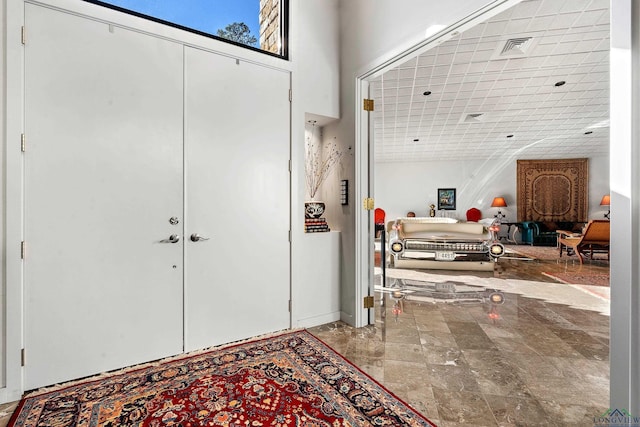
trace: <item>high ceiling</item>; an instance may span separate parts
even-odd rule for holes
[[[497,155],[526,159],[590,157],[594,155],[607,155],[609,151],[609,0],[526,0],[382,75],[370,83],[375,103],[374,124],[376,161],[385,162],[488,159]],[[561,80],[567,83],[556,86]]]

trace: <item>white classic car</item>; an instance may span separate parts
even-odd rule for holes
[[[494,219],[484,219],[477,222],[462,222],[449,218],[415,218],[399,218],[390,227],[388,247],[393,267],[401,268],[464,270],[480,270],[489,271],[493,270],[496,262],[505,252],[504,246],[496,240],[496,233],[500,224]]]

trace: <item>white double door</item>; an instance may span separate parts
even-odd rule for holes
[[[30,389],[289,327],[290,266],[289,223],[289,74],[188,47],[173,42],[27,3],[25,21],[29,36],[25,52],[24,261],[24,388]]]

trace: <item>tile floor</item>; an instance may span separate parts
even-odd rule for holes
[[[312,328],[312,332],[439,426],[593,426],[593,418],[608,409],[609,375],[608,345],[609,341],[609,288],[561,284],[541,275],[540,271],[608,271],[608,263],[593,261],[581,266],[574,259],[560,261],[502,260],[494,273],[446,272],[402,270],[388,270],[387,287],[396,287],[391,290],[376,286],[376,324],[358,330],[339,322]],[[0,427],[5,427],[18,402],[0,405]],[[485,301],[493,289],[504,295],[505,303],[498,305]],[[442,297],[442,288],[449,293],[455,287],[457,292]]]
[[[12,402],[10,403],[0,404],[0,427],[6,427],[12,414],[15,410],[17,406],[18,402]]]
[[[439,426],[594,426],[593,418],[607,411],[609,395],[609,316],[608,288],[561,284],[538,277],[541,271],[553,269],[602,272],[608,270],[607,262],[592,262],[580,267],[569,260],[561,263],[554,261],[504,261],[495,274],[460,272],[388,271],[387,290],[376,287],[376,324],[357,330],[339,322],[312,328],[312,332]],[[493,289],[504,296],[504,304],[492,304],[487,300]],[[456,287],[455,296],[436,292],[436,283],[447,292]],[[528,275],[543,281],[524,280],[520,278]]]

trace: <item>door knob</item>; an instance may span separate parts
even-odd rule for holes
[[[178,243],[180,239],[179,235],[173,234],[168,237],[170,238],[160,241],[163,243]]]
[[[207,240],[209,240],[209,238],[207,238],[200,236],[196,233],[194,233],[190,236],[190,240],[194,242],[202,241]]]

